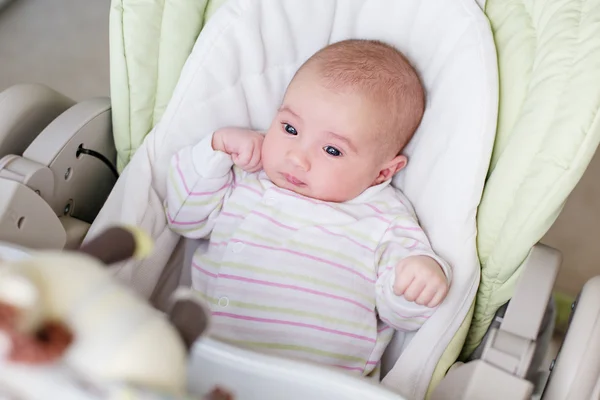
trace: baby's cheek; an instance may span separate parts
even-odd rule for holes
[[[317,178],[319,181],[319,187],[324,194],[323,197],[336,202],[341,202],[349,200],[355,197],[359,194],[356,190],[356,183],[353,179],[349,171],[336,173],[319,174]]]
[[[336,185],[338,186],[339,190],[344,192],[346,197],[352,198],[359,195],[370,186],[370,182],[366,182],[364,174],[359,170],[357,170],[357,166],[353,165],[345,169],[336,180]]]

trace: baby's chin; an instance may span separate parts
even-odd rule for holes
[[[354,188],[354,190],[330,190],[336,185],[328,185],[323,188],[323,190],[312,190],[312,194],[304,194],[315,199],[327,202],[336,203],[342,203],[353,200],[362,194],[366,190],[371,186],[360,188]]]
[[[270,181],[278,187],[295,193],[302,196],[321,201],[336,203],[342,203],[353,199],[360,195],[366,188],[357,193],[352,193],[326,190],[331,186],[327,186],[324,190],[320,190],[305,182],[299,183],[290,182],[285,173],[273,172],[268,169],[263,169]]]
[[[274,183],[279,187],[289,190],[299,195],[320,201],[332,203],[343,203],[353,199],[359,195],[350,195],[341,193],[326,191],[327,190],[322,191],[316,190],[310,186],[306,184],[302,186],[298,186],[291,184],[287,182],[283,182],[281,185]]]

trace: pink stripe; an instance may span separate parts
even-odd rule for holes
[[[229,182],[220,188],[215,191],[203,192],[192,192],[189,188],[186,182],[182,171],[180,167],[180,162],[178,153],[175,154],[176,162],[176,169],[186,192],[188,196],[200,196],[216,194],[222,190],[232,185]]]
[[[189,189],[188,188],[182,172],[180,168],[180,162],[179,153],[175,153],[175,159],[176,171],[177,171],[180,178],[180,180],[183,185],[186,192],[187,193],[189,193]]]
[[[248,185],[244,184],[240,184],[236,187],[244,188],[257,194],[262,197],[263,193],[258,190]]]
[[[281,223],[274,219],[262,213],[256,211],[252,211],[251,214],[253,214],[263,218],[267,220],[280,227],[290,230],[296,231],[299,229]]]
[[[286,325],[301,327],[307,328],[343,336],[351,337],[357,339],[374,343],[377,341],[371,338],[337,330],[330,329],[315,325],[291,321],[272,319],[252,317],[248,316],[230,313],[220,312],[213,312],[212,315],[244,320],[258,322]]]
[[[415,239],[414,243],[410,246],[409,245],[408,249],[413,249],[417,247],[420,243],[419,241]]]
[[[387,231],[399,229],[403,230],[412,231],[421,231],[423,230],[419,227],[411,227],[399,225],[395,225],[388,228]]]
[[[367,206],[379,214],[385,214],[382,211],[375,206],[371,204],[365,203],[366,207]]]
[[[223,211],[222,213],[221,211],[221,215],[227,216],[233,218],[240,219],[244,219],[244,216]]]
[[[344,238],[356,245],[362,248],[371,252],[374,252],[374,249],[370,248],[346,235],[335,233],[326,229],[325,227],[317,225],[313,226],[313,227],[333,236],[340,237]],[[252,211],[251,213],[267,220],[285,229],[296,231],[300,229],[287,225],[283,224],[268,216],[262,213],[256,211]],[[220,214],[234,218],[242,219],[245,218],[241,215],[225,212],[223,212]]]
[[[390,327],[389,325],[388,325],[383,326],[385,327],[379,328],[377,332],[380,333],[381,333],[391,328]]]
[[[371,204],[366,203],[363,205],[366,205],[377,213],[382,215],[386,215],[386,213],[385,213],[375,206]],[[392,220],[382,217],[374,217],[376,218],[386,222],[389,224],[391,221]]]
[[[293,340],[286,335],[285,328],[276,329],[275,326],[267,330],[262,327],[251,328],[245,323],[217,320],[212,324],[213,330],[216,334],[223,333],[223,337],[235,331],[235,340],[244,340],[251,341],[258,340],[261,342],[270,342],[278,344],[288,344],[319,343],[321,349],[327,346],[336,348],[340,346],[339,338],[329,335],[325,335],[321,333],[315,334],[312,332],[295,332]],[[371,353],[372,349],[372,344],[356,344],[362,351]],[[291,352],[296,350],[287,350]]]
[[[219,274],[218,277],[220,278],[233,280],[264,285],[267,286],[277,287],[299,291],[330,298],[346,302],[354,305],[369,312],[373,313],[374,310],[352,299],[319,291],[298,286],[294,285],[283,284],[260,280],[252,279],[234,275],[226,274]],[[203,270],[198,266],[196,267],[203,272],[207,272],[209,271]]]
[[[369,361],[368,360],[367,365],[375,365],[379,364],[379,361]]]
[[[322,226],[315,225],[314,227],[324,232],[332,235],[338,237],[342,237],[346,239],[360,247],[365,249],[371,252],[375,251],[374,250],[351,238],[345,235],[335,233],[328,230]]]
[[[385,267],[383,272],[378,274],[378,278],[379,277],[384,273],[389,271],[390,270],[395,266],[393,265],[389,265]]]
[[[284,252],[327,264],[331,265],[340,269],[342,269],[360,277],[364,280],[370,283],[374,283],[375,280],[364,275],[359,272],[354,270],[351,268],[338,263],[333,262],[325,259],[308,254],[292,250],[263,245],[231,238],[231,242],[238,242],[246,244],[250,246],[276,251]]]
[[[214,278],[218,277],[220,278],[251,283],[294,290],[330,298],[349,303],[354,305],[369,312],[373,312],[373,309],[366,306],[352,299],[319,291],[298,286],[293,285],[281,284],[267,281],[259,280],[228,274],[215,274],[208,271],[197,264],[193,263],[194,268],[207,275]]]
[[[218,276],[218,274],[213,273],[203,268],[194,262],[192,262],[192,266],[199,271],[213,278],[217,278]]]
[[[195,225],[200,224],[208,220],[208,217],[202,220],[198,221],[178,221],[176,220],[171,216],[169,211],[167,210],[166,214],[170,224],[175,225],[180,225],[184,226],[189,225]]]
[[[391,220],[383,217],[383,216],[376,215],[374,216],[369,216],[372,218],[378,219],[388,224],[392,221]]]
[[[385,318],[380,315],[379,314],[379,319],[387,324],[387,325],[392,326],[394,325],[389,321],[389,320]]]
[[[250,297],[253,301],[260,302],[272,302],[272,298],[264,290],[260,285],[244,285],[240,286],[235,280],[223,280],[222,285],[223,290],[230,290],[235,291],[236,295],[241,298],[246,297],[246,298]],[[333,315],[337,313],[348,313],[348,301],[342,301],[340,302],[331,302],[327,306],[327,311]],[[312,307],[319,309],[323,307],[323,300],[318,296],[307,298],[303,298],[302,303],[303,307],[311,308]],[[297,306],[297,300],[294,298],[283,298],[278,300],[281,306],[293,307]],[[372,313],[374,313],[372,309],[367,310]],[[328,297],[324,293],[323,296]],[[353,302],[350,306],[354,306]]]

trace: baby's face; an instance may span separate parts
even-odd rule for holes
[[[377,128],[373,122],[381,118],[381,113],[360,94],[338,92],[325,88],[311,72],[305,72],[294,79],[287,91],[282,106],[273,121],[265,137],[262,152],[263,168],[270,179],[278,186],[306,196],[326,201],[341,202],[353,199],[369,187],[384,180],[379,172],[389,160],[382,153],[382,146],[377,137]]]

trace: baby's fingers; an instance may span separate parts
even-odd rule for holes
[[[255,145],[252,152],[252,156],[250,161],[248,165],[248,168],[250,172],[254,172],[260,169],[262,163],[261,162],[261,150],[260,146],[256,145]]]
[[[395,295],[399,296],[403,295],[408,288],[414,280],[414,274],[408,273],[406,270],[402,271],[396,274],[395,281],[393,286],[393,290]]]
[[[414,302],[420,296],[424,289],[426,284],[422,281],[417,280],[413,280],[409,287],[406,290],[403,295],[406,300],[412,302]]]
[[[432,308],[437,307],[442,301],[445,297],[448,291],[448,287],[445,285],[438,289],[433,297],[433,298],[427,305],[427,307]]]
[[[420,294],[416,299],[414,302],[419,305],[425,305],[428,307],[434,298],[436,294],[436,287],[431,285],[426,285],[425,287]]]
[[[232,155],[232,159],[236,165],[237,165],[244,170],[251,160],[252,152],[250,151],[245,150],[238,153],[239,154],[234,154]]]

